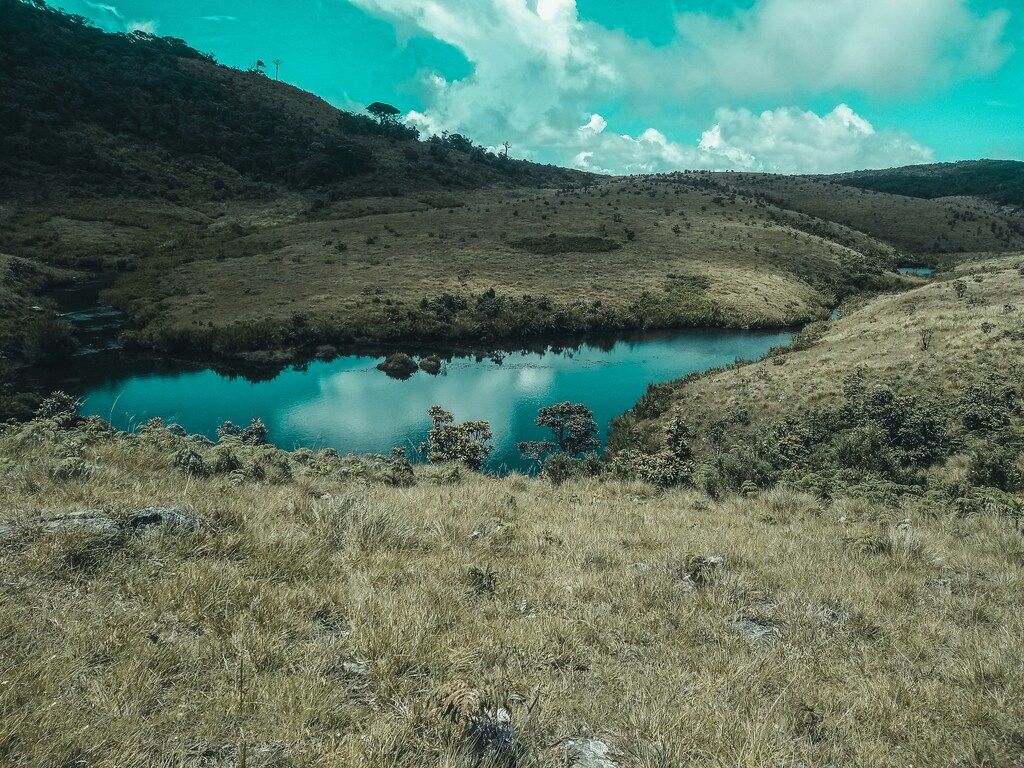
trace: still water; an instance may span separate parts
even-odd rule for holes
[[[116,427],[129,430],[156,416],[212,438],[223,421],[245,424],[257,417],[266,423],[271,441],[282,448],[333,448],[343,453],[385,453],[398,446],[416,450],[429,428],[428,409],[436,403],[453,412],[458,420],[485,419],[494,431],[494,451],[487,468],[492,471],[531,471],[532,465],[517,454],[516,442],[546,437],[534,423],[539,408],[563,401],[583,402],[593,410],[603,444],[611,420],[634,405],[650,385],[728,364],[738,359],[759,359],[772,347],[789,343],[793,334],[782,332],[692,330],[536,352],[507,353],[500,359],[452,358],[437,377],[420,371],[407,380],[395,380],[375,368],[383,358],[357,354],[284,370],[262,382],[171,363],[128,362],[120,352],[110,350],[81,358],[82,371],[64,387],[83,398],[82,412],[107,418]]]

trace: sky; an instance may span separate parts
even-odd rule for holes
[[[789,173],[830,172],[976,158],[1024,159],[1024,0],[286,0],[54,0],[54,4],[112,31],[141,31],[180,38],[226,65],[247,68],[257,60],[281,59],[280,79],[316,93],[341,108],[357,111],[373,101],[392,102],[421,133],[459,132],[492,149],[509,140],[512,156],[601,172],[643,173],[690,169],[758,170]]]

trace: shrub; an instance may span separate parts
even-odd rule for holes
[[[199,477],[205,476],[207,473],[205,463],[202,456],[190,448],[184,447],[175,454],[172,462],[175,469],[184,474]]]
[[[248,445],[262,445],[267,443],[268,433],[266,425],[259,419],[253,419],[248,427],[242,428],[229,421],[224,422],[222,426],[217,429],[217,433],[220,439],[233,437],[238,439],[242,443]]]
[[[596,438],[597,426],[591,410],[583,404],[564,402],[559,404],[540,409],[536,422],[538,426],[547,428],[554,434],[554,442],[562,452],[576,456],[599,446]]]
[[[79,401],[63,392],[58,391],[53,393],[40,404],[36,411],[35,416],[36,420],[51,422],[56,428],[67,430],[75,426],[80,420],[78,413]]]
[[[457,462],[475,470],[480,470],[493,449],[489,443],[493,437],[489,424],[485,421],[470,421],[459,424],[454,423],[454,415],[437,405],[428,410],[432,422],[427,441],[420,446],[421,453],[426,453],[430,462],[435,463]]]

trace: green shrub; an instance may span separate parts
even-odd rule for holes
[[[456,424],[453,414],[438,406],[434,406],[428,411],[432,422],[427,441],[420,446],[421,453],[425,453],[432,463],[458,462],[474,470],[480,470],[493,449],[489,442],[494,438],[487,421],[472,421]]]

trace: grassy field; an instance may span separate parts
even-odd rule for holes
[[[793,350],[757,363],[683,380],[661,387],[653,396],[663,413],[652,420],[625,418],[622,426],[635,432],[626,442],[634,442],[642,434],[657,434],[657,424],[675,413],[692,422],[699,432],[716,422],[729,424],[735,433],[749,433],[760,425],[841,401],[847,376],[859,369],[873,382],[894,384],[935,407],[956,401],[964,392],[993,376],[1017,382],[1024,373],[1024,305],[1020,301],[1024,284],[1024,254],[979,256],[933,281],[919,281],[919,287],[866,300],[856,298],[842,308],[839,319],[808,325],[797,339]],[[738,409],[746,409],[750,418],[741,424],[733,418]]]
[[[68,201],[58,217],[46,206],[14,206],[6,244],[30,258],[67,267],[98,269],[117,278],[107,297],[128,312],[134,324],[130,340],[149,346],[258,355],[310,354],[319,345],[363,341],[470,338],[481,341],[596,330],[691,326],[780,327],[822,318],[839,299],[856,291],[897,286],[903,279],[890,272],[900,259],[892,248],[863,234],[735,193],[702,176],[606,181],[571,190],[500,190],[345,200],[314,209],[298,195],[265,203],[211,203],[187,207],[152,201]]]
[[[57,214],[49,203],[20,202],[5,206],[8,225],[0,247],[39,264],[106,275],[113,284],[106,298],[126,310],[131,322],[127,341],[164,350],[219,353],[268,360],[310,356],[320,347],[370,341],[471,340],[481,343],[602,330],[694,326],[783,327],[820,319],[840,300],[852,294],[912,284],[891,271],[900,263],[954,265],[974,252],[1024,246],[1012,216],[981,200],[920,200],[855,190],[823,180],[726,174],[680,174],[675,176],[603,180],[567,189],[481,189],[314,202],[299,193],[249,201],[177,203],[147,199],[68,198]]]
[[[551,484],[519,477],[493,479],[443,466],[416,470],[307,452],[289,454],[227,438],[215,447],[156,426],[139,435],[115,434],[97,420],[75,425],[53,416],[0,431],[0,762],[12,766],[92,765],[407,766],[446,765],[631,766],[721,765],[1014,766],[1021,756],[1024,685],[1021,652],[1024,550],[1019,527],[993,511],[968,516],[913,498],[886,505],[849,497],[826,500],[784,489],[722,498],[607,479]],[[211,476],[186,476],[171,467],[184,447],[204,457]],[[176,512],[133,514],[154,504],[176,507]]]
[[[908,256],[908,260],[930,264],[947,262],[957,254],[969,252],[1024,250],[1024,217],[1017,207],[1005,207],[977,197],[953,197],[926,199],[873,191],[845,185],[830,177],[769,175],[738,173],[716,174],[718,179],[728,182],[738,189],[759,192],[768,200],[782,207],[843,225],[888,243]],[[894,178],[902,178],[898,170],[876,174],[891,173]]]

